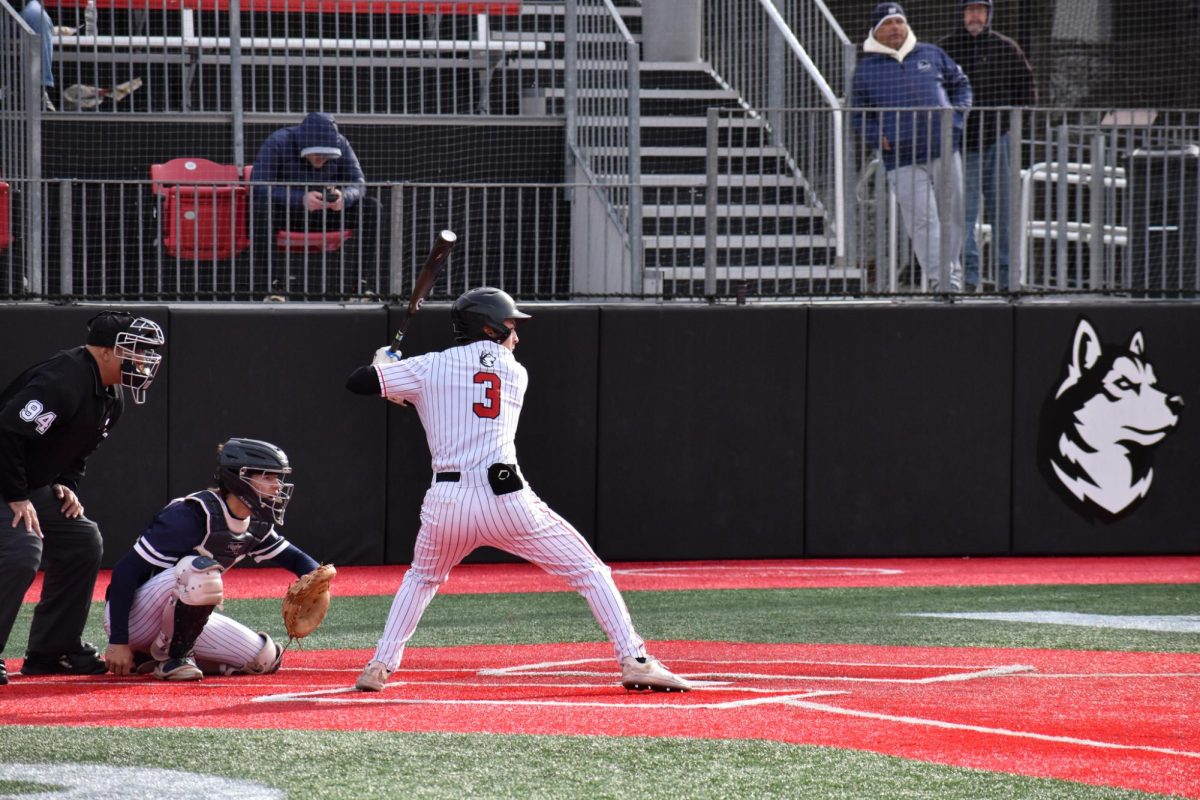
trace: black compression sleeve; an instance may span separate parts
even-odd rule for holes
[[[378,395],[382,392],[376,369],[372,366],[363,366],[355,370],[347,379],[346,388],[352,392],[365,395]]]

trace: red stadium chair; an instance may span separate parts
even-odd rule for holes
[[[336,252],[353,236],[353,229],[322,231],[296,231],[280,229],[276,232],[275,244],[279,251],[290,254],[314,254]],[[250,182],[253,170],[253,166],[245,166],[244,171],[245,182]]]
[[[340,249],[346,241],[352,237],[354,231],[348,230],[314,231],[298,231],[278,230],[276,238],[276,245],[279,250],[286,253],[323,253],[334,252]]]
[[[159,217],[161,225],[161,245],[165,252],[174,257],[195,260],[229,259],[246,250],[250,243],[247,223],[248,193],[235,165],[224,165],[200,158],[180,158],[151,166],[152,191],[159,197]]]

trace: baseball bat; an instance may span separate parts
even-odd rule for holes
[[[449,230],[442,230],[426,258],[417,277],[406,312],[389,348],[393,352],[398,351],[410,321],[418,312],[422,303],[436,280],[449,253],[457,241],[457,235]]]

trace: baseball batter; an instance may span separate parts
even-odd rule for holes
[[[451,313],[453,332],[460,346],[403,360],[385,346],[377,352],[372,365],[355,370],[346,386],[358,394],[380,394],[391,401],[415,406],[426,432],[435,477],[423,501],[413,560],[396,594],[373,659],[369,661],[354,685],[359,691],[380,691],[391,673],[399,667],[404,650],[427,607],[455,565],[480,546],[492,546],[525,559],[561,578],[582,595],[614,648],[625,689],[687,692],[692,686],[649,655],[607,567],[572,525],[555,514],[530,488],[516,462],[515,436],[528,380],[527,370],[512,355],[519,340],[515,322],[530,318],[500,289],[485,287],[466,292],[454,303]]]
[[[129,552],[114,566],[105,609],[105,626],[110,641],[104,657],[110,670],[119,676],[153,671],[156,678],[172,681],[199,681],[204,674],[263,674],[277,671],[283,651],[266,633],[260,633],[216,611],[223,598],[223,573],[246,557],[289,569],[299,577],[319,567],[315,560],[280,535],[273,526],[282,524],[294,485],[283,480],[292,473],[286,454],[272,443],[234,437],[220,446],[214,487],[172,501],[157,514]]]

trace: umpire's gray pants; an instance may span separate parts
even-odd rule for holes
[[[949,184],[946,188],[947,208],[940,208],[938,201],[937,187],[943,167],[943,158],[937,158],[925,163],[899,167],[887,173],[890,187],[895,193],[906,232],[909,236],[919,263],[924,271],[931,291],[940,291],[942,256],[948,261],[950,291],[961,291],[963,278],[962,251],[965,239],[964,198],[964,181],[961,153],[955,152],[945,163]],[[944,255],[941,251],[941,239],[943,226],[948,230],[950,251]]]
[[[98,525],[85,517],[68,519],[61,512],[62,501],[54,497],[50,486],[32,491],[30,497],[38,515],[44,540],[26,531],[23,520],[16,529],[12,527],[14,516],[7,502],[0,501],[0,656],[2,656],[25,593],[33,581],[40,563],[45,572],[40,600],[35,607],[27,650],[54,655],[77,652],[82,648],[81,636],[87,619],[103,548]]]

